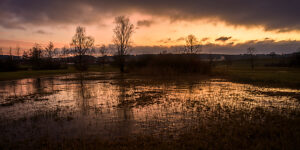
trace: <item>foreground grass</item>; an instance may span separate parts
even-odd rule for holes
[[[77,70],[72,66],[69,66],[67,69],[49,70],[30,70],[11,72],[0,72],[0,81],[7,80],[12,80],[26,78],[37,77],[51,75],[66,74],[73,73],[77,73],[81,72]],[[117,71],[117,68],[112,67],[108,66],[102,67],[96,65],[90,66],[88,70],[84,72],[110,72]]]
[[[184,133],[177,135],[167,132],[165,136],[148,134],[133,134],[128,136],[124,136],[112,138],[108,138],[96,135],[84,135],[80,137],[69,138],[63,137],[58,140],[53,139],[53,137],[46,135],[37,135],[28,139],[23,139],[20,141],[15,141],[15,139],[10,139],[4,136],[0,138],[0,148],[7,149],[92,149],[175,149],[254,149],[298,149],[300,140],[299,115],[300,115],[298,110],[292,110],[286,115],[281,114],[280,110],[268,111],[262,108],[257,107],[249,111],[243,110],[237,110],[233,111],[227,108],[221,108],[221,107],[210,113],[209,112],[205,118],[195,118],[196,125],[194,127],[186,129]],[[14,121],[12,124],[2,126],[2,128],[14,128],[29,121],[32,124],[38,126],[40,122],[38,121],[45,118],[37,118],[35,119],[31,119]],[[37,128],[35,129],[28,129],[31,130],[44,130]],[[56,119],[60,121],[64,119]],[[46,115],[40,115],[44,117]]]
[[[299,68],[277,67],[266,67],[262,65],[262,63],[257,65],[254,69],[254,70],[251,69],[249,63],[236,61],[238,62],[233,62],[233,65],[232,65],[228,67],[223,64],[220,64],[215,67],[213,72],[216,74],[223,76],[231,80],[239,82],[255,84],[267,86],[277,86],[281,87],[300,88],[300,70]]]

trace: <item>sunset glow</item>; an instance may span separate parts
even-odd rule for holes
[[[128,5],[124,3],[120,10],[115,11],[113,4],[107,2],[107,7],[112,9],[101,10],[106,7],[105,3],[100,2],[94,4],[91,2],[82,3],[78,2],[71,3],[67,2],[61,4],[83,12],[76,17],[77,12],[61,8],[57,8],[58,12],[47,12],[48,6],[42,5],[46,10],[37,9],[32,11],[31,8],[39,4],[32,4],[28,3],[24,6],[14,6],[12,1],[4,0],[2,4],[4,21],[0,26],[0,45],[5,51],[10,47],[20,46],[23,49],[27,49],[33,46],[35,42],[44,45],[50,41],[54,42],[56,48],[60,48],[64,46],[69,46],[71,39],[74,34],[76,26],[80,25],[86,27],[87,33],[95,38],[95,45],[112,44],[113,31],[114,25],[114,17],[121,15],[128,16],[135,27],[132,43],[133,46],[170,46],[183,45],[188,34],[194,34],[203,45],[209,44],[220,45],[229,45],[234,46],[234,45],[246,43],[250,41],[271,41],[275,43],[281,41],[296,41],[300,41],[300,33],[297,27],[292,25],[280,25],[276,20],[276,16],[272,16],[264,22],[261,19],[259,14],[250,14],[246,9],[244,13],[249,13],[249,15],[257,15],[256,19],[251,16],[246,16],[238,21],[234,20],[237,14],[232,14],[225,17],[222,13],[214,12],[208,8],[207,12],[202,12],[199,10],[187,10],[183,9],[177,9],[177,3],[171,4],[169,9],[162,1],[161,7],[167,7],[159,14],[152,10],[145,4]],[[24,14],[17,12],[15,7],[18,7]],[[220,11],[231,13],[227,9],[223,8]],[[32,13],[41,11],[44,15]],[[60,3],[53,3],[53,5],[58,7]],[[227,40],[216,40],[223,37]],[[279,18],[288,16],[278,16]],[[185,5],[193,5],[189,3]]]

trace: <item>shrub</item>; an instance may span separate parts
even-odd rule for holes
[[[183,55],[167,54],[165,55],[148,55],[138,56],[131,58],[128,62],[128,66],[127,70],[130,72],[135,72],[145,74],[177,74],[192,73],[207,74],[211,72],[211,68],[208,62],[201,61],[199,57],[198,56],[200,55]]]
[[[17,62],[13,60],[9,59],[5,59],[7,60],[0,60],[0,71],[4,72],[7,71],[17,71],[19,68],[19,66]]]

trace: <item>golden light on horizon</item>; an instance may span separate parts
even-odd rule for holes
[[[136,13],[129,16],[132,22],[135,26],[135,30],[132,39],[132,46],[173,46],[185,44],[184,38],[188,35],[191,34],[195,35],[202,44],[210,44],[225,45],[230,43],[234,45],[252,40],[264,40],[267,38],[275,41],[290,40],[300,40],[300,33],[297,31],[283,32],[269,31],[265,31],[262,26],[257,26],[249,27],[229,25],[222,21],[205,19],[194,21],[176,21],[172,22],[163,17],[154,17],[137,13]],[[30,28],[27,30],[6,30],[0,28],[2,34],[0,46],[3,47],[14,47],[18,45],[25,48],[30,48],[35,43],[45,44],[50,41],[54,42],[55,46],[59,48],[64,46],[68,46],[71,41],[72,36],[74,35],[76,26],[81,25],[86,27],[87,34],[95,38],[95,45],[99,45],[106,44],[104,45],[112,44],[114,21],[113,17],[104,19],[100,24],[81,24],[49,27]],[[151,20],[152,22],[147,26],[140,26],[136,23],[140,20]],[[216,41],[216,38],[223,37],[231,37],[225,41]],[[43,31],[43,33],[36,33],[37,30]],[[207,39],[204,41],[200,41],[203,39]],[[9,41],[11,42],[4,42]]]

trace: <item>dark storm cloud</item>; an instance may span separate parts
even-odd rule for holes
[[[267,30],[274,30],[282,32],[300,29],[300,8],[299,10],[300,0],[200,0],[175,0],[171,1],[167,0],[153,0],[149,1],[133,0],[128,1],[120,0],[84,0],[86,1],[78,0],[1,0],[0,5],[0,23],[2,27],[13,28],[21,28],[25,24],[36,24],[48,25],[56,23],[62,23],[66,24],[73,23],[96,23],[103,17],[110,15],[118,15],[122,14],[129,15],[133,12],[138,12],[155,16],[168,17],[171,21],[182,20],[192,20],[204,18],[210,18],[219,19],[231,25],[256,26],[262,26]]]
[[[210,39],[211,38],[206,37],[204,38],[202,38],[201,41],[204,42]]]
[[[43,30],[38,30],[34,33],[45,35],[43,34],[51,34]]]
[[[155,22],[152,20],[139,20],[137,23],[138,28],[139,27],[144,27],[142,26],[149,27]]]
[[[233,37],[227,37],[224,36],[220,37],[214,40],[217,41],[225,42],[232,38]]]
[[[262,41],[248,41],[244,43],[240,43],[235,45],[229,44],[224,45],[212,44],[208,44],[203,46],[204,53],[205,52],[210,52],[224,54],[245,54],[248,47],[253,47],[256,49],[256,53],[261,54],[268,54],[271,52],[277,52],[275,53],[280,54],[285,53],[283,54],[292,53],[298,51],[300,47],[300,41],[278,41],[268,40],[264,40]]]
[[[164,43],[165,44],[175,42],[170,38],[165,38],[167,39],[162,39],[157,42]]]
[[[178,37],[180,38],[176,39],[176,42],[180,42],[185,40],[185,37]]]
[[[225,54],[244,54],[247,52],[247,48],[249,47],[253,47],[256,49],[256,53],[259,54],[269,54],[270,52],[274,52],[278,54],[286,54],[295,52],[299,51],[300,47],[300,41],[284,41],[264,40],[260,41],[256,40],[251,40],[253,41],[249,41],[242,43],[234,45],[233,43],[230,43],[223,45],[216,44],[210,43],[202,45],[202,53]],[[183,46],[174,46],[170,47],[164,46],[137,46],[139,47],[134,47],[132,51],[132,54],[158,54],[164,51],[166,51],[169,53],[177,53],[182,52],[183,48]]]

